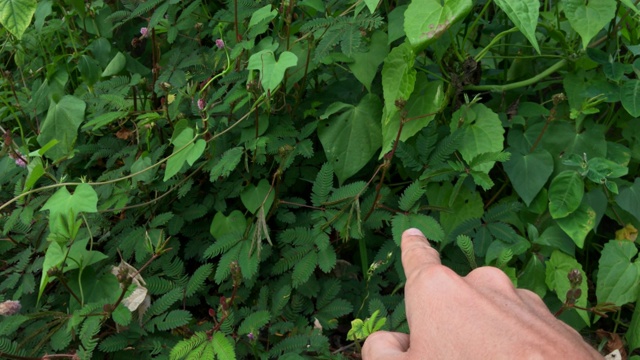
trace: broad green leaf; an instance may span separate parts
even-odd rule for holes
[[[36,10],[37,4],[37,0],[0,0],[0,24],[19,40],[23,37],[22,36],[29,25]]]
[[[634,242],[627,241],[610,240],[604,247],[601,252],[597,276],[596,291],[598,302],[611,302],[618,306],[620,306],[637,301],[640,294],[640,261],[637,257],[632,263],[632,259],[637,255],[638,251]]]
[[[385,59],[382,71],[382,80],[384,100],[384,117],[382,120],[382,128],[389,127],[394,116],[399,110],[409,99],[414,89],[416,78],[416,71],[413,66],[415,61],[415,53],[407,43],[404,43],[391,50]]]
[[[555,224],[550,225],[552,226],[547,227],[539,237],[533,241],[534,244],[538,244],[552,247],[556,249],[560,250],[569,255],[574,256],[575,254],[575,244],[571,238],[558,226]]]
[[[636,117],[640,117],[640,80],[634,79],[634,80],[626,80],[620,89],[621,93],[621,102],[623,106],[631,116]]]
[[[348,64],[349,68],[357,79],[371,92],[371,85],[375,76],[378,72],[379,67],[383,62],[389,51],[389,47],[387,43],[387,34],[381,31],[375,31],[371,36],[371,42],[369,46],[368,52],[362,53],[354,53],[350,56],[354,59],[354,62]]]
[[[573,29],[581,36],[582,40],[583,48],[587,48],[589,43],[611,20],[615,16],[616,4],[616,0],[564,0],[560,3],[563,7],[564,13]]]
[[[40,134],[37,138],[38,143],[43,146],[55,139],[59,142],[45,154],[50,160],[57,160],[69,154],[73,149],[77,136],[77,132],[80,125],[84,119],[84,114],[86,106],[85,102],[71,95],[65,95],[57,103],[52,101],[50,105],[45,119],[42,125]]]
[[[473,1],[469,0],[412,0],[405,13],[404,28],[407,38],[412,46],[416,51],[421,51],[437,39],[448,29],[455,23],[465,17],[473,7]]]
[[[417,228],[422,231],[429,241],[436,242],[441,242],[444,238],[444,231],[438,222],[430,216],[422,214],[398,214],[393,217],[392,222],[392,230],[394,241],[400,246],[401,236],[404,231],[410,228]]]
[[[356,173],[366,165],[381,145],[381,130],[379,120],[381,116],[381,105],[379,100],[375,95],[369,94],[364,96],[360,103],[356,106],[339,103],[341,112],[330,116],[321,115],[321,120],[318,124],[318,135],[328,160],[341,183]]]
[[[257,186],[250,184],[241,192],[240,197],[243,204],[251,213],[255,214],[260,207],[264,206],[265,213],[267,213],[271,207],[275,198],[275,191],[266,179],[261,179]]]
[[[624,188],[619,194],[616,198],[616,203],[624,210],[628,212],[634,216],[640,222],[640,177],[636,177],[634,182],[632,186]]]
[[[72,195],[66,187],[62,187],[55,192],[47,201],[43,206],[42,210],[49,210],[50,213],[49,218],[50,233],[55,234],[64,234],[69,235],[67,230],[69,225],[74,222],[77,215],[81,212],[93,213],[97,212],[97,204],[98,198],[97,194],[91,186],[87,184],[79,184]]]
[[[540,54],[539,46],[535,34],[536,27],[538,22],[540,4],[540,0],[495,0],[496,4],[506,13],[509,18],[515,25],[531,43],[536,51]]]
[[[375,12],[377,6],[380,1],[381,0],[364,0],[365,3],[367,7],[372,14]]]
[[[62,268],[63,261],[65,264],[63,272],[86,267],[107,258],[108,256],[98,251],[91,251],[87,250],[89,238],[85,238],[74,242],[70,247],[55,242],[51,242],[48,247],[45,256],[42,267],[42,275],[39,292],[39,298],[45,287],[51,280],[46,272],[54,267]]]
[[[582,177],[575,171],[568,170],[562,172],[555,177],[550,184],[548,197],[549,199],[549,211],[553,219],[563,218],[567,216],[577,209],[580,205],[584,194],[584,185]]]
[[[505,131],[497,114],[482,104],[464,105],[452,115],[450,126],[452,132],[461,127],[460,131],[464,131],[463,140],[458,150],[466,162],[470,162],[478,155],[491,152],[499,152],[503,150],[504,136]],[[476,166],[475,170],[488,173],[496,162],[487,162],[487,163]]]
[[[556,222],[561,229],[570,237],[579,248],[583,248],[585,239],[587,235],[595,226],[596,215],[595,211],[585,202],[581,203],[579,207],[568,215],[562,218],[556,219]]]
[[[264,50],[250,56],[247,68],[248,70],[260,70],[260,79],[263,89],[268,92],[274,91],[278,85],[282,82],[287,68],[289,68],[297,65],[298,59],[296,55],[290,52],[286,51],[281,54],[278,61],[276,62],[273,51],[269,50]]]
[[[42,164],[42,160],[39,158],[33,158],[27,166],[28,174],[24,185],[23,192],[31,189],[35,184],[40,177],[45,174],[44,168]]]
[[[125,68],[126,62],[126,57],[122,52],[118,52],[103,71],[101,77],[107,77],[112,76],[117,74]]]
[[[235,210],[230,213],[228,217],[221,212],[217,212],[212,221],[210,228],[210,233],[214,238],[218,239],[228,234],[237,233],[242,234],[245,230],[246,224],[246,220],[243,214],[239,210]]]
[[[635,349],[640,348],[640,297],[635,305],[635,307],[629,327],[625,337],[628,343],[629,349],[631,351]],[[636,355],[635,359],[632,357],[629,359],[634,360],[638,360]]]
[[[247,29],[251,29],[254,26],[263,22],[264,21],[269,21],[275,18],[278,13],[276,9],[272,10],[272,5],[269,4],[253,12]]]
[[[538,148],[534,152],[524,154],[510,150],[512,154],[510,159],[504,163],[504,169],[512,183],[514,188],[518,194],[523,200],[528,207],[543,187],[549,178],[553,171],[554,166],[553,157],[545,150]]]
[[[206,146],[206,141],[202,139],[193,142],[194,136],[194,130],[190,127],[186,127],[186,120],[184,120],[175,125],[174,135],[171,141],[174,146],[173,152],[167,163],[163,180],[165,182],[180,171],[185,162],[191,165],[202,155]]]
[[[579,287],[582,294],[577,300],[575,304],[583,308],[587,306],[587,298],[588,290],[587,281],[588,277],[584,272],[580,263],[574,258],[556,249],[551,255],[550,259],[546,263],[546,273],[545,280],[548,288],[554,291],[561,302],[565,302],[567,296],[567,292],[571,287],[568,277],[569,272],[575,269],[581,272],[583,280]],[[589,316],[585,310],[576,310],[586,324],[589,324]]]
[[[547,291],[547,287],[545,283],[545,268],[544,264],[534,252],[531,256],[518,279],[518,286],[521,288],[528,289],[534,292],[543,299]]]
[[[445,104],[445,91],[443,82],[438,80],[429,82],[425,74],[421,73],[417,76],[414,90],[405,106],[406,118],[410,120],[404,124],[399,140],[404,142],[419,132],[430,123]],[[381,155],[389,152],[392,148],[397,137],[400,125],[400,114],[398,111],[393,118],[383,128],[383,148]]]

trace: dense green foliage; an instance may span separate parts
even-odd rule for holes
[[[359,341],[378,328],[407,332],[402,291],[403,278],[398,245],[402,230],[419,227],[441,251],[443,262],[462,275],[483,264],[501,267],[519,287],[537,292],[557,315],[597,344],[596,328],[622,336],[628,351],[640,347],[640,264],[636,230],[640,225],[640,9],[630,0],[538,0],[288,1],[279,2],[146,0],[104,1],[0,0],[0,129],[4,135],[0,165],[0,303],[0,357],[25,359],[54,354],[100,359],[346,358],[358,355]]]

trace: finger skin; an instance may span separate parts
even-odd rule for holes
[[[426,238],[418,229],[412,228],[407,230],[403,233],[401,242],[402,260],[404,271],[407,278],[412,274],[418,271],[423,271],[428,269],[429,267],[441,265],[440,257],[437,251],[431,247]]]
[[[406,353],[409,347],[409,335],[401,333],[383,331],[379,331],[370,335],[365,342],[362,349],[362,358],[366,360],[408,360],[408,357]]]

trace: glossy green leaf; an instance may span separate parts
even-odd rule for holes
[[[548,197],[549,199],[549,210],[552,218],[557,219],[565,217],[574,211],[580,206],[584,193],[584,185],[582,177],[575,171],[568,170],[562,172],[555,177],[550,184]]]
[[[260,79],[263,89],[268,92],[274,91],[284,78],[286,69],[297,65],[298,59],[296,55],[290,52],[286,51],[281,54],[278,61],[276,61],[273,51],[269,50],[264,50],[250,56],[247,68],[248,70],[260,70]]]
[[[640,177],[636,177],[634,182],[632,186],[626,187],[622,190],[620,192],[618,196],[616,196],[616,203],[624,210],[628,212],[634,216],[640,222]]]
[[[602,249],[599,264],[596,287],[596,295],[599,302],[611,302],[619,306],[634,302],[639,299],[640,283],[640,260],[636,257],[638,250],[635,244],[629,241],[610,240]]]
[[[260,207],[264,206],[265,212],[266,214],[272,206],[275,197],[275,193],[270,184],[266,179],[261,179],[257,186],[250,184],[241,192],[240,197],[243,204],[251,213],[255,214]]]
[[[583,248],[585,239],[587,235],[595,226],[596,214],[594,210],[585,202],[582,202],[578,208],[567,216],[557,219],[556,222],[561,229],[570,237],[579,248]]]
[[[565,14],[572,28],[581,36],[583,48],[586,49],[589,43],[611,20],[615,16],[616,4],[616,0],[563,0],[561,3]]]
[[[545,229],[539,237],[532,242],[535,244],[549,246],[560,250],[569,255],[574,256],[575,254],[575,244],[571,238],[556,224],[553,224]]]
[[[524,154],[517,152],[510,151],[512,154],[510,159],[504,163],[504,169],[512,183],[515,190],[528,207],[544,186],[552,173],[554,166],[553,158],[546,150],[538,148],[534,152]]]
[[[399,140],[404,142],[415,135],[428,125],[429,125],[445,104],[445,89],[442,81],[428,81],[427,76],[421,73],[417,76],[414,90],[405,106],[406,118],[410,120],[404,124]],[[398,112],[387,124],[383,129],[383,148],[381,154],[386,154],[391,150],[396,139],[400,124],[400,113]]]
[[[464,106],[454,113],[451,118],[450,127],[452,132],[458,128],[462,127],[460,131],[464,132],[463,139],[458,150],[466,162],[469,162],[482,153],[497,152],[503,150],[504,136],[505,131],[497,114],[483,104],[474,104],[469,106]],[[496,162],[488,162],[477,166],[473,169],[479,171],[488,173]]]
[[[379,120],[381,116],[381,105],[379,99],[374,95],[365,95],[357,106],[340,103],[336,103],[340,109],[338,113],[325,114],[320,118],[324,119],[318,123],[318,135],[328,160],[341,184],[361,169],[369,162],[381,145],[381,130]]]
[[[355,76],[371,93],[371,85],[378,71],[380,64],[382,64],[389,51],[389,47],[387,43],[387,34],[381,31],[376,31],[371,36],[371,42],[368,51],[363,53],[354,52],[351,56],[354,60],[354,62],[347,64]]]
[[[14,36],[15,36],[19,41],[29,25],[36,10],[37,4],[37,0],[0,0],[0,24],[4,27]]]
[[[621,95],[621,102],[623,106],[631,116],[636,117],[640,117],[640,80],[634,79],[634,80],[626,80],[620,89]]]
[[[269,4],[259,9],[255,10],[252,14],[248,27],[249,30],[254,26],[263,22],[270,21],[276,17],[278,12],[274,8],[272,11],[272,5]]]
[[[514,24],[531,43],[536,51],[540,54],[539,46],[535,34],[536,28],[538,21],[540,4],[540,0],[495,0],[495,2],[507,15]]]
[[[551,255],[550,259],[546,263],[546,273],[545,280],[548,288],[555,292],[560,301],[564,302],[567,297],[567,292],[571,287],[568,277],[569,272],[575,269],[581,272],[583,280],[579,287],[583,296],[579,297],[575,304],[583,308],[587,306],[587,300],[588,288],[586,279],[588,278],[584,272],[580,263],[574,258],[562,252],[555,250]],[[576,310],[586,324],[589,324],[589,316],[585,310]]]
[[[125,68],[126,62],[126,57],[122,52],[118,52],[106,67],[102,73],[101,77],[107,77],[112,76],[117,74]]]
[[[40,133],[37,139],[38,143],[43,146],[55,139],[59,142],[45,154],[50,160],[57,160],[69,154],[73,149],[77,136],[77,132],[80,125],[84,119],[84,114],[86,106],[85,102],[74,96],[70,95],[66,95],[57,102],[51,102],[45,119],[42,125]]]
[[[413,66],[415,61],[415,53],[407,43],[404,43],[391,50],[385,59],[382,71],[382,80],[385,112],[382,121],[382,128],[387,128],[395,115],[406,101],[409,99],[414,89],[416,78],[416,71]]]
[[[405,13],[404,27],[405,33],[410,43],[416,51],[422,50],[437,39],[448,29],[455,23],[465,17],[473,7],[473,2],[470,0],[449,0],[445,1],[437,0],[412,0]]]

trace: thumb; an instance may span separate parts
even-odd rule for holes
[[[377,331],[369,336],[364,343],[362,350],[362,360],[401,360],[408,359],[406,352],[409,347],[409,335],[402,333],[382,331]]]

